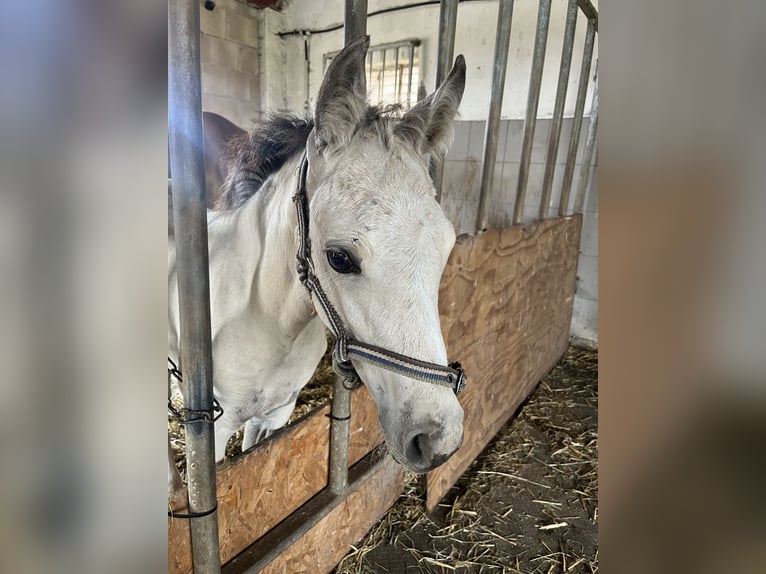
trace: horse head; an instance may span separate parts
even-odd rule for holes
[[[306,179],[311,224],[310,237],[316,274],[352,338],[432,363],[448,364],[437,303],[440,279],[455,241],[455,230],[436,201],[426,157],[444,154],[452,136],[452,125],[465,85],[465,62],[459,55],[449,76],[437,90],[403,114],[368,106],[364,63],[370,39],[363,36],[347,46],[332,60],[318,94],[313,129],[307,140],[308,169]],[[416,472],[427,472],[447,460],[462,443],[464,413],[452,389],[416,380],[352,359],[353,366],[374,397],[387,445],[394,458]]]

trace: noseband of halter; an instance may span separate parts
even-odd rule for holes
[[[308,166],[307,156],[305,151],[298,172],[298,186],[293,198],[297,212],[299,242],[297,256],[297,270],[300,281],[315,298],[324,313],[336,339],[336,344],[333,354],[333,367],[340,375],[349,380],[359,380],[350,359],[361,361],[412,379],[451,388],[458,395],[466,386],[466,375],[458,362],[446,366],[420,360],[350,338],[347,333],[344,324],[337,311],[328,298],[315,274],[315,269],[311,254],[311,247],[309,235],[309,212],[306,185]]]

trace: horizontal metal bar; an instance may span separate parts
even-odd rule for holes
[[[271,530],[240,553],[222,568],[223,574],[246,574],[259,572],[315,526],[334,509],[343,502],[350,493],[355,491],[365,483],[377,470],[379,464],[386,464],[380,450],[386,448],[382,445],[368,454],[349,470],[349,485],[345,496],[338,496],[327,487],[286,518]]]

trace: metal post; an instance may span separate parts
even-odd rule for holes
[[[551,0],[540,0],[539,6],[534,50],[528,95],[522,150],[519,169],[513,219],[513,224],[521,223],[523,216],[534,137],[547,41],[551,6]]]
[[[458,0],[441,0],[440,5],[439,28],[437,60],[437,65],[435,83],[436,90],[446,78],[450,70],[454,55],[454,47],[456,27]],[[434,158],[435,163],[433,167],[433,179],[436,192],[436,201],[441,202],[444,163],[442,158]]]
[[[565,216],[568,210],[569,199],[577,153],[589,78],[596,31],[596,21],[591,19],[588,23],[587,29],[577,96],[569,144],[568,153],[562,185],[558,211],[560,217]]]
[[[367,20],[368,4],[367,0],[345,0],[344,29],[344,45],[346,45],[358,37],[366,34],[366,24]]]
[[[408,73],[407,96],[407,107],[409,108],[411,104],[411,94],[413,73],[414,57],[415,44],[410,44],[410,50],[408,68]]]
[[[378,85],[379,95],[378,100],[381,101],[383,100],[385,93],[385,77],[386,59],[386,55],[387,49],[383,48],[381,52],[382,54],[381,73],[380,71]]]
[[[435,89],[446,79],[454,58],[454,44],[455,40],[458,0],[441,0],[440,5],[438,46],[437,57],[437,65],[435,81]]]
[[[559,146],[564,109],[571,68],[571,63],[578,12],[577,0],[569,0],[567,14],[556,96],[550,130],[538,217],[541,220],[547,218],[550,207],[552,186]]]
[[[488,198],[494,176],[494,172],[497,150],[497,144],[508,56],[514,1],[510,0],[500,0],[498,13],[492,84],[488,118],[486,126],[479,202],[476,223],[477,231],[487,227],[488,216],[487,211]]]
[[[332,493],[338,495],[343,494],[348,488],[348,452],[350,436],[350,405],[351,391],[346,387],[343,377],[336,374],[335,379],[331,410],[331,429],[330,452],[329,487]]]
[[[400,101],[401,93],[401,71],[399,68],[399,45],[395,49],[395,64],[394,83],[395,99],[395,103]]]
[[[329,488],[332,493],[338,495],[345,493],[348,488],[348,454],[350,435],[350,413],[351,391],[346,387],[344,379],[337,374],[335,378],[331,412],[331,440],[329,468]],[[345,28],[344,32],[345,44],[366,33],[367,0],[346,0],[345,9]]]
[[[205,196],[199,49],[200,41],[199,0],[170,0],[168,5],[169,85],[169,142],[171,171],[173,175],[173,213],[177,262],[181,339],[181,361],[186,386],[184,395],[185,405],[190,410],[212,410],[213,398],[206,203]],[[190,417],[186,429],[186,441],[189,507],[191,512],[203,513],[216,507],[216,499],[214,431],[212,420]],[[191,519],[191,541],[195,573],[220,573],[217,512]]]
[[[583,210],[588,184],[590,180],[591,168],[595,148],[598,122],[598,83],[596,79],[594,84],[594,88],[592,100],[590,120],[586,142],[581,164],[581,168],[577,191],[575,198],[574,213],[581,213]]]

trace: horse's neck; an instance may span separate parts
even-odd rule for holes
[[[211,250],[217,248],[217,255],[224,259],[221,271],[223,277],[236,273],[239,277],[236,296],[243,297],[241,311],[251,314],[267,327],[271,333],[289,339],[294,339],[313,318],[312,307],[306,291],[298,280],[295,265],[297,248],[296,239],[297,218],[292,198],[296,184],[296,167],[299,160],[293,160],[268,179],[260,190],[230,218],[217,227],[215,221],[210,225]],[[231,291],[223,280],[221,288],[230,297]],[[215,257],[211,251],[211,260]]]

